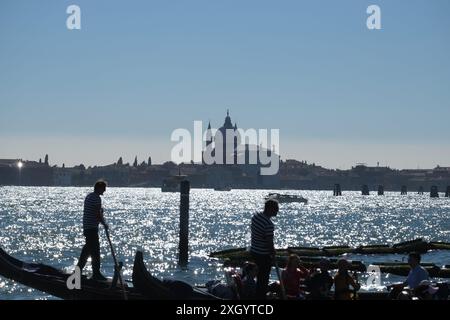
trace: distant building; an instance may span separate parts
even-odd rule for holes
[[[72,177],[72,171],[74,170],[62,168],[56,168],[53,172],[53,184],[56,186],[70,186],[73,184]]]
[[[233,126],[228,110],[227,115],[225,119],[224,123],[217,131],[213,136],[211,127],[211,123],[208,124],[207,132],[206,145],[207,147],[213,144],[214,148],[211,153],[214,158],[217,155],[218,157],[221,152],[222,155],[221,164],[227,164],[227,158],[227,153],[231,151],[231,154],[228,155],[233,160],[233,164],[237,163],[237,149],[240,139],[238,130],[236,122]],[[229,141],[230,137],[230,133],[232,141]]]
[[[241,136],[240,131],[236,123],[233,124],[228,110],[223,124],[214,134],[209,122],[206,134],[206,143],[207,151],[211,150],[211,154],[217,162],[213,165],[207,166],[207,184],[221,187],[229,185],[244,187],[254,187],[258,186],[265,187],[276,187],[280,185],[279,175],[265,176],[261,175],[261,168],[268,166],[263,164],[260,156],[263,154],[268,157],[272,157],[273,151],[266,149],[261,146],[249,144],[241,140],[246,138]],[[280,162],[280,158],[277,154],[276,161]],[[203,164],[208,163],[203,156]],[[220,160],[220,154],[222,154],[222,158]]]
[[[241,161],[246,165],[257,165],[261,166],[260,154],[264,154],[269,157],[272,155],[273,150],[266,149],[261,146],[248,144],[249,143],[242,144],[242,140],[237,123],[233,124],[228,110],[224,123],[217,131],[213,137],[211,123],[208,124],[206,135],[206,147],[213,145],[212,154],[214,157],[218,152],[222,154],[222,160],[220,164],[227,164],[227,154],[229,159],[233,159],[231,164],[235,165],[238,164],[238,157],[242,157]],[[280,158],[278,154],[278,162]],[[232,141],[229,140],[231,136]],[[257,161],[253,161],[254,158]]]
[[[20,161],[20,159],[0,159],[0,185],[18,185],[19,183],[19,171],[18,164]]]
[[[0,185],[12,185],[35,186],[49,186],[53,184],[52,168],[45,164],[34,161],[23,161],[19,159],[0,159]]]

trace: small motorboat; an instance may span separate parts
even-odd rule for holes
[[[168,178],[163,180],[163,183],[161,189],[162,192],[166,193],[173,192],[171,193],[180,192],[180,185],[181,181],[185,180],[187,176],[185,175],[177,174],[179,175],[172,176]]]
[[[232,190],[232,188],[228,186],[217,186],[213,188],[215,189],[213,190],[218,191],[227,191],[227,192]]]
[[[302,203],[307,204],[308,202],[308,200],[302,196],[285,194],[274,193],[270,193],[269,195],[265,197],[265,200],[267,200],[271,199],[276,200],[280,203]]]

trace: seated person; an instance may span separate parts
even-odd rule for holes
[[[226,281],[224,284],[221,280],[209,281],[206,285],[209,293],[217,297],[228,300],[233,300],[240,299],[240,294],[242,285],[240,276],[234,268],[225,269],[225,277]]]
[[[420,254],[416,253],[410,253],[408,257],[408,264],[410,265],[411,269],[407,278],[405,282],[404,281],[404,285],[409,287],[411,289],[415,289],[419,286],[421,282],[425,280],[429,280],[429,275],[426,269],[421,266],[420,267],[421,258]]]
[[[232,300],[236,299],[235,293],[234,292],[232,288],[228,285],[224,283],[219,280],[214,280],[206,283],[206,287],[209,293],[216,297],[227,300]]]
[[[301,289],[301,286],[305,280],[305,279],[309,277],[309,271],[305,268],[300,265],[300,258],[296,255],[290,255],[288,259],[287,266],[285,270],[283,270],[281,276],[287,298],[296,299],[304,297],[304,293]]]
[[[249,300],[256,299],[256,277],[258,273],[258,269],[256,264],[251,262],[245,262],[241,276],[241,287],[240,298],[244,300]]]
[[[414,252],[409,254],[408,259],[408,263],[411,269],[407,278],[403,283],[391,286],[392,290],[390,294],[390,298],[396,299],[398,294],[403,291],[404,288],[407,287],[411,290],[415,290],[423,280],[429,280],[429,275],[425,268],[420,266],[421,258],[419,253]]]
[[[310,294],[309,298],[313,300],[321,300],[330,298],[330,291],[333,285],[333,278],[329,275],[330,262],[326,259],[322,259],[320,262],[320,268],[317,272],[316,270],[306,282]]]
[[[335,300],[350,300],[354,299],[354,292],[360,290],[360,285],[355,280],[348,272],[349,267],[349,263],[346,259],[342,259],[338,261],[338,271],[334,278],[335,290]],[[352,289],[349,288],[352,287]]]

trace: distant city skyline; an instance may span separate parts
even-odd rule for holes
[[[70,167],[77,166],[82,164],[86,166],[103,166],[113,164],[117,162],[119,158],[122,158],[124,164],[129,163],[131,166],[137,156],[138,164],[148,161],[150,156],[152,160],[152,164],[156,165],[171,161],[170,156],[170,147],[167,151],[168,157],[164,158],[156,153],[146,153],[141,151],[133,154],[121,153],[119,151],[111,152],[109,151],[102,155],[102,161],[97,160],[100,158],[94,154],[100,148],[106,148],[109,150],[114,150],[114,144],[105,146],[103,142],[91,142],[86,145],[81,139],[76,141],[70,141],[64,151],[54,154],[42,152],[33,153],[29,158],[20,155],[8,156],[2,156],[0,153],[0,159],[20,159],[24,161],[39,161],[40,159],[44,162],[45,155],[49,155],[49,164],[52,166],[56,165],[60,167],[63,165]],[[366,165],[370,167],[380,166],[381,167],[389,167],[392,169],[432,169],[438,167],[450,167],[450,165],[443,163],[435,163],[428,166],[407,166],[396,166],[386,161],[380,160],[361,161],[349,159],[348,161],[349,165],[335,166],[333,164],[336,160],[336,158],[329,162],[325,157],[322,161],[317,161],[304,158],[286,157],[281,156],[282,161],[290,160],[305,161],[309,164],[313,164],[329,169],[339,169],[344,170],[349,169],[358,165]],[[91,157],[84,157],[89,161],[78,161],[79,157],[75,156],[76,150],[72,150],[74,155],[65,159],[60,154],[71,154],[69,146],[78,143],[85,144],[87,151],[92,150],[93,154]],[[342,146],[337,145],[328,145],[330,151],[339,152]],[[406,148],[403,145],[404,150],[409,150],[412,154],[420,151],[410,146]],[[397,147],[394,145],[389,147],[393,150]],[[158,150],[162,150],[165,146],[161,146]],[[387,146],[379,146],[386,150]],[[135,145],[140,146],[139,141]],[[435,146],[437,150],[440,146]],[[107,158],[107,154],[112,157]],[[409,163],[413,163],[412,159]],[[63,144],[65,142],[59,141]]]
[[[169,161],[172,144],[170,137],[173,130],[180,128],[192,129],[193,121],[198,120],[221,127],[227,108],[233,120],[242,128],[280,129],[280,151],[282,159],[304,160],[329,168],[347,169],[358,163],[415,169],[450,165],[450,60],[447,55],[450,50],[450,2],[445,0],[426,1],[418,0],[378,1],[352,0],[342,2],[285,0],[278,2],[262,0],[232,1],[86,1],[37,2],[4,0],[0,4],[0,154],[0,158],[18,158],[37,160],[49,154],[51,164],[71,166],[82,163],[88,166],[111,164],[121,157],[132,164],[136,154],[141,162],[151,156],[154,163]],[[79,4],[82,14],[82,29],[69,31],[66,27],[66,8],[71,4]],[[379,5],[382,13],[382,30],[367,30],[366,25],[366,8],[373,3]]]

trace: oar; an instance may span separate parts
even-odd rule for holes
[[[128,300],[124,283],[120,270],[119,264],[118,264],[115,253],[110,237],[108,228],[105,222],[104,227],[105,227],[105,231],[110,247],[114,262],[115,268],[115,272],[119,273],[118,274],[119,280],[122,287],[123,292],[124,296],[124,300]]]
[[[282,299],[285,300],[287,299],[286,294],[285,288],[284,285],[278,265],[276,258],[275,256],[274,259],[274,263],[276,270],[277,275],[280,283],[281,293]]]

